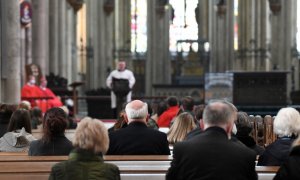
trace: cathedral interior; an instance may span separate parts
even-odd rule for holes
[[[114,69],[118,60],[126,60],[127,68],[133,71],[136,79],[136,83],[133,89],[133,98],[147,98],[164,97],[172,95],[179,97],[191,96],[199,103],[204,103],[215,98],[225,98],[240,107],[264,108],[270,111],[275,108],[291,105],[296,106],[300,101],[299,79],[300,75],[300,53],[300,2],[296,0],[0,0],[0,7],[0,102],[9,103],[18,103],[21,98],[20,92],[22,87],[28,79],[28,75],[33,74],[38,77],[46,76],[48,80],[48,86],[57,94],[63,96],[72,96],[74,92],[80,105],[84,104],[89,95],[107,95],[106,79],[110,71]]]

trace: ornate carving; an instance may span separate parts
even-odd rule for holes
[[[73,8],[76,13],[79,9],[81,9],[82,8],[84,1],[85,0],[67,0],[67,1]]]
[[[107,16],[111,14],[110,13],[114,11],[115,3],[115,1],[113,0],[106,0],[103,5],[103,7],[104,11]]]
[[[281,10],[281,1],[279,0],[269,0],[269,2],[270,10],[274,13],[272,14],[277,15]]]

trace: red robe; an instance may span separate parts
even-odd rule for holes
[[[31,98],[35,98],[33,97],[38,98],[40,96],[39,93],[39,87],[38,87],[34,85],[31,85],[27,84],[25,85],[24,85],[21,91],[21,98],[22,100],[26,100],[30,102],[32,107],[34,107],[38,105],[39,104],[39,100],[37,99],[38,100],[30,99]]]
[[[49,109],[55,107],[59,107],[63,105],[59,98],[48,88],[39,88],[39,93],[40,97],[50,97],[53,99],[46,99],[42,100],[39,106],[41,108],[42,112],[46,112]]]
[[[173,107],[169,107],[158,119],[157,123],[159,127],[170,127],[170,123],[172,120],[177,114],[180,109],[178,106],[171,106]]]

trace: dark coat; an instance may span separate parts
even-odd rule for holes
[[[285,138],[280,138],[275,141],[266,147],[266,148],[263,154],[259,156],[259,157],[257,165],[260,166],[281,166],[288,158],[288,154],[289,156],[291,146],[295,138],[287,138],[283,137]]]
[[[264,148],[256,144],[255,140],[253,139],[254,138],[248,135],[241,135],[240,136],[239,131],[236,136],[237,139],[245,145],[256,152],[257,155],[262,155],[264,151]]]
[[[170,153],[169,147],[166,134],[153,129],[147,127],[144,123],[140,122],[131,122],[128,126],[117,131],[110,132],[109,135],[110,142],[109,149],[107,153],[109,155],[169,155]]]
[[[52,168],[49,180],[106,180],[120,180],[120,173],[118,167],[115,165],[107,163],[104,163],[102,156],[96,156],[93,152],[85,150],[79,149],[75,149],[77,150],[72,151],[69,156],[69,160],[55,164]]]
[[[297,146],[292,149],[292,150],[287,161],[284,163],[283,164],[278,171],[274,179],[275,180],[299,180],[300,178],[300,146]]]
[[[60,134],[62,135],[56,136],[48,143],[44,143],[40,138],[40,140],[32,141],[29,148],[28,155],[33,156],[37,156],[56,155],[69,155],[69,154],[73,148],[72,143],[72,142],[65,137],[64,134]]]
[[[166,180],[193,180],[197,179],[206,180],[216,179],[221,180],[244,180],[257,179],[257,175],[255,169],[255,162],[256,156],[254,152],[243,145],[229,140],[225,131],[218,127],[210,127],[200,134],[186,141],[181,142],[174,145],[173,154],[173,160],[166,176]]]

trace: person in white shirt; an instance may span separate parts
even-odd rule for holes
[[[117,106],[117,96],[119,97],[120,96],[122,97],[122,95],[120,95],[116,94],[118,90],[117,88],[116,90],[116,83],[115,85],[114,81],[123,81],[125,80],[127,84],[127,80],[128,82],[128,87],[123,88],[124,92],[126,97],[126,102],[130,102],[131,100],[132,94],[131,90],[134,85],[136,80],[135,79],[133,72],[127,69],[126,68],[126,62],[122,60],[120,61],[119,61],[117,65],[117,69],[112,71],[109,75],[106,80],[106,85],[112,90],[111,93],[111,108],[115,110],[116,110]],[[123,93],[122,91],[121,94]],[[128,90],[128,94],[127,92]]]

